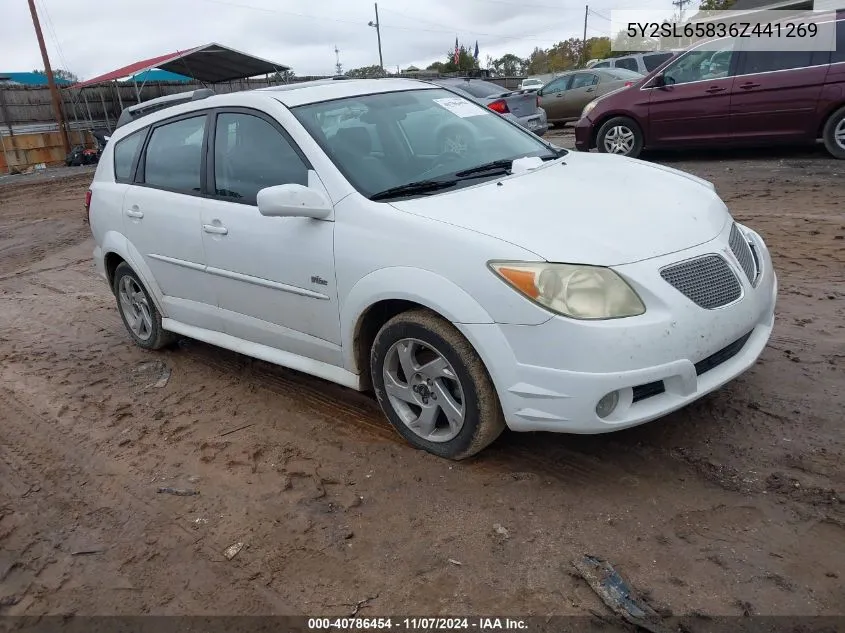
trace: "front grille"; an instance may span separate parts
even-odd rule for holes
[[[706,358],[695,364],[696,374],[699,376],[708,371],[729,360],[739,353],[753,332],[748,332],[744,336]]]
[[[697,376],[701,375],[728,361],[740,352],[750,337],[753,332],[749,332],[739,339],[704,359],[694,365]],[[660,380],[633,387],[633,397],[632,402],[635,403],[660,394],[665,393],[665,386],[664,381]]]
[[[739,281],[724,258],[717,255],[707,255],[666,267],[660,271],[661,277],[699,306],[706,309],[715,309],[731,303],[740,298],[742,291]]]
[[[756,281],[757,271],[756,259],[751,247],[735,223],[732,227],[729,239],[729,244],[732,251],[739,262],[749,281],[753,284]]]

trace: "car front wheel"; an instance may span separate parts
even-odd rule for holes
[[[823,138],[825,146],[830,154],[839,159],[845,159],[845,106],[832,114],[825,124],[823,131]]]
[[[644,143],[642,131],[634,120],[625,117],[615,117],[605,122],[599,129],[596,140],[598,152],[615,154],[635,158],[641,153]]]
[[[500,404],[491,380],[481,360],[470,344],[450,323],[425,310],[414,310],[397,315],[381,328],[371,349],[371,377],[378,402],[394,428],[413,446],[447,459],[460,460],[476,454],[495,440],[505,428]]]

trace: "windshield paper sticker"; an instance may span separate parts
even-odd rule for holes
[[[464,118],[481,115],[485,113],[484,109],[461,97],[450,97],[434,99],[434,102],[459,117]]]

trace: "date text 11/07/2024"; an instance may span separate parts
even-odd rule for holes
[[[517,618],[481,617],[468,618],[464,617],[453,618],[443,617],[357,618],[339,618],[308,618],[308,631],[328,630],[339,631],[392,630],[407,631],[433,631],[466,630],[483,632],[505,630],[528,630],[527,621]]]

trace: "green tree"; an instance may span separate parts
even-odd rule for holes
[[[284,83],[287,83],[295,78],[295,72],[291,69],[287,69],[287,70],[275,72],[272,77],[272,81]]]
[[[476,60],[466,47],[462,45],[459,49],[458,63],[456,65],[454,58],[454,50],[447,52],[447,60],[441,72],[456,72],[472,70],[479,68],[478,60]]]
[[[74,83],[79,81],[78,76],[74,73],[70,71],[62,69],[53,69],[53,74],[55,79],[65,80]],[[41,69],[36,69],[31,72],[37,73],[42,75],[46,75],[45,70]]]
[[[385,74],[379,65],[373,65],[352,69],[346,72],[345,76],[353,78],[372,78],[385,76]]]
[[[699,9],[702,11],[714,11],[729,10],[734,4],[736,0],[703,0],[700,5]]]
[[[603,59],[609,57],[611,53],[611,41],[609,37],[592,37],[587,40],[584,62],[593,59]]]
[[[444,72],[444,68],[445,64],[440,61],[436,61],[429,65],[426,70],[438,72]]]
[[[534,51],[528,57],[525,71],[529,75],[535,75],[546,74],[550,72],[549,67],[549,56],[546,50],[535,47]]]
[[[527,60],[521,58],[514,54],[509,53],[491,62],[491,67],[499,76],[520,76],[524,75],[528,64]]]

